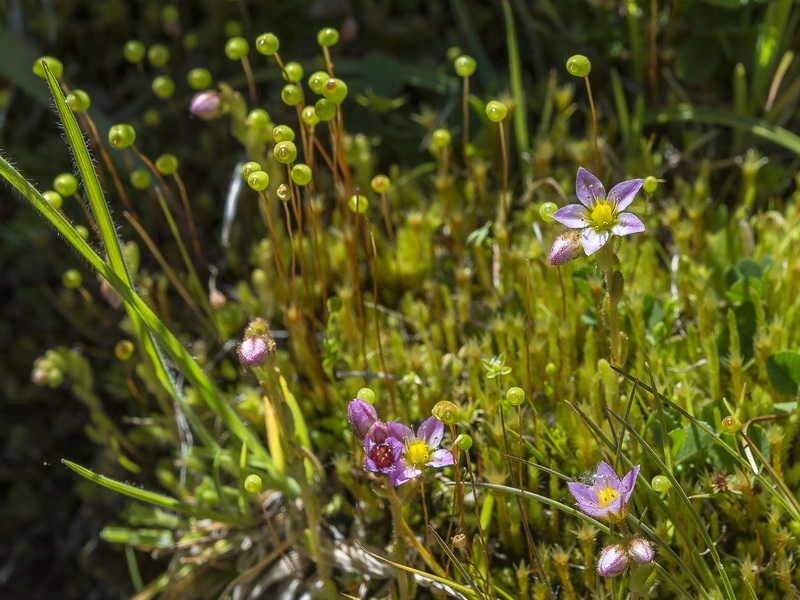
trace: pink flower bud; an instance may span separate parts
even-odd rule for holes
[[[549,265],[562,265],[580,256],[582,252],[582,246],[580,236],[580,231],[574,230],[567,230],[558,236],[555,240],[549,253]]]
[[[257,337],[246,337],[239,346],[237,351],[242,365],[246,367],[261,366],[266,358],[274,349],[262,335]]]
[[[218,93],[213,91],[206,91],[198,93],[194,96],[190,104],[190,111],[195,115],[205,120],[212,120],[218,118],[222,113],[222,104],[221,99]]]
[[[629,556],[636,562],[640,564],[647,564],[653,561],[654,557],[654,549],[648,542],[641,538],[635,538],[629,543],[628,551]]]
[[[370,428],[366,436],[375,444],[383,444],[389,436],[389,430],[387,424],[381,421],[376,421]]]
[[[350,401],[348,408],[348,420],[355,435],[360,439],[365,437],[377,420],[377,413],[374,407],[366,401],[357,398]]]
[[[614,544],[603,549],[598,560],[597,566],[597,570],[600,575],[606,577],[613,577],[624,572],[628,565],[628,556],[623,546],[619,544]]]

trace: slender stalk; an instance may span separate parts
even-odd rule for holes
[[[603,250],[607,264],[605,266],[607,290],[609,301],[609,317],[608,322],[610,339],[609,343],[611,358],[619,362],[619,322],[618,301],[612,293],[612,286],[615,272],[614,261],[615,258],[612,245],[608,243],[604,246]]]
[[[601,177],[600,168],[600,161],[598,139],[598,128],[597,117],[590,82],[588,76],[585,76],[584,79],[586,86],[590,107],[592,117],[593,133],[594,161],[595,173],[597,177]]]

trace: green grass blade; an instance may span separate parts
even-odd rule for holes
[[[123,483],[95,473],[88,469],[70,461],[62,459],[62,463],[83,477],[108,489],[137,500],[199,518],[206,518],[233,525],[241,523],[236,517],[184,502],[171,497],[141,489],[137,487]]]
[[[506,29],[506,36],[512,93],[514,101],[514,109],[513,113],[515,137],[518,155],[528,151],[530,147],[529,135],[527,125],[527,109],[526,94],[523,86],[519,50],[514,22],[514,16],[508,0],[503,0],[502,5]]]

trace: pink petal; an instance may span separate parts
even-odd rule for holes
[[[635,196],[643,184],[643,179],[634,179],[632,180],[624,181],[613,187],[608,196],[608,199],[613,202],[616,206],[617,211],[624,211],[633,201]]]
[[[583,206],[576,204],[570,204],[556,211],[552,216],[554,220],[572,229],[582,229],[588,225],[584,219],[587,211]]]
[[[423,440],[429,448],[437,448],[441,443],[444,431],[444,425],[434,417],[432,416],[420,425],[417,432],[417,439]]]
[[[606,487],[606,482],[613,490],[620,491],[619,488],[620,481],[614,470],[604,461],[601,461],[597,469],[595,477],[595,487]]]
[[[594,175],[583,168],[579,167],[576,178],[576,193],[579,200],[584,206],[589,207],[598,199],[605,199],[605,192],[603,184]]]
[[[581,236],[582,244],[587,257],[593,254],[598,250],[603,247],[608,240],[610,236],[609,232],[598,233],[588,227],[582,231]]]
[[[575,499],[578,508],[585,513],[596,518],[602,518],[608,510],[598,508],[598,501],[597,492],[595,488],[591,486],[587,486],[576,482],[569,482],[568,485],[569,490]]]
[[[402,462],[398,464],[390,477],[390,482],[392,486],[396,487],[421,475],[422,475],[422,470],[416,469],[410,467],[402,466]]]
[[[404,444],[406,440],[410,441],[414,439],[413,431],[407,426],[401,423],[395,421],[386,423],[389,430],[389,434],[400,442]]]
[[[625,475],[621,482],[620,487],[621,497],[623,498],[623,502],[627,503],[632,495],[638,476],[641,467],[638,465]]]
[[[645,227],[641,220],[631,213],[622,213],[618,215],[619,223],[612,228],[612,233],[617,236],[624,236],[645,231]]]
[[[453,455],[449,450],[443,449],[439,449],[434,452],[431,461],[427,463],[427,466],[434,467],[438,468],[441,467],[449,466],[454,464]]]

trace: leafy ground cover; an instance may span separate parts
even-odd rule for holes
[[[767,2],[581,3],[428,4],[393,10],[368,5],[339,18],[340,28],[263,14],[244,3],[202,12],[171,4],[143,3],[140,30],[114,40],[118,76],[89,80],[70,60],[68,46],[10,72],[13,83],[53,103],[70,154],[58,142],[58,124],[10,139],[0,169],[22,203],[6,246],[14,257],[36,209],[72,252],[56,259],[59,284],[38,286],[19,269],[11,279],[15,313],[35,322],[38,358],[26,366],[31,386],[10,378],[6,415],[57,414],[53,431],[90,441],[77,452],[42,458],[35,427],[7,426],[7,507],[25,528],[11,528],[2,586],[39,589],[21,565],[37,561],[30,537],[46,537],[47,492],[56,471],[73,483],[56,524],[84,509],[80,533],[54,532],[56,549],[83,548],[83,560],[66,595],[80,597],[89,573],[103,583],[97,597],[247,598],[796,598],[796,538],[800,524],[796,430],[800,363],[798,322],[798,156],[797,9],[790,1]],[[44,166],[32,154],[31,140],[47,140]],[[46,464],[25,474],[12,466],[33,458]],[[12,318],[5,319],[4,339],[24,335]],[[453,23],[444,37],[434,34],[439,23]],[[418,49],[424,33],[437,51]],[[62,164],[51,180],[39,175]]]

